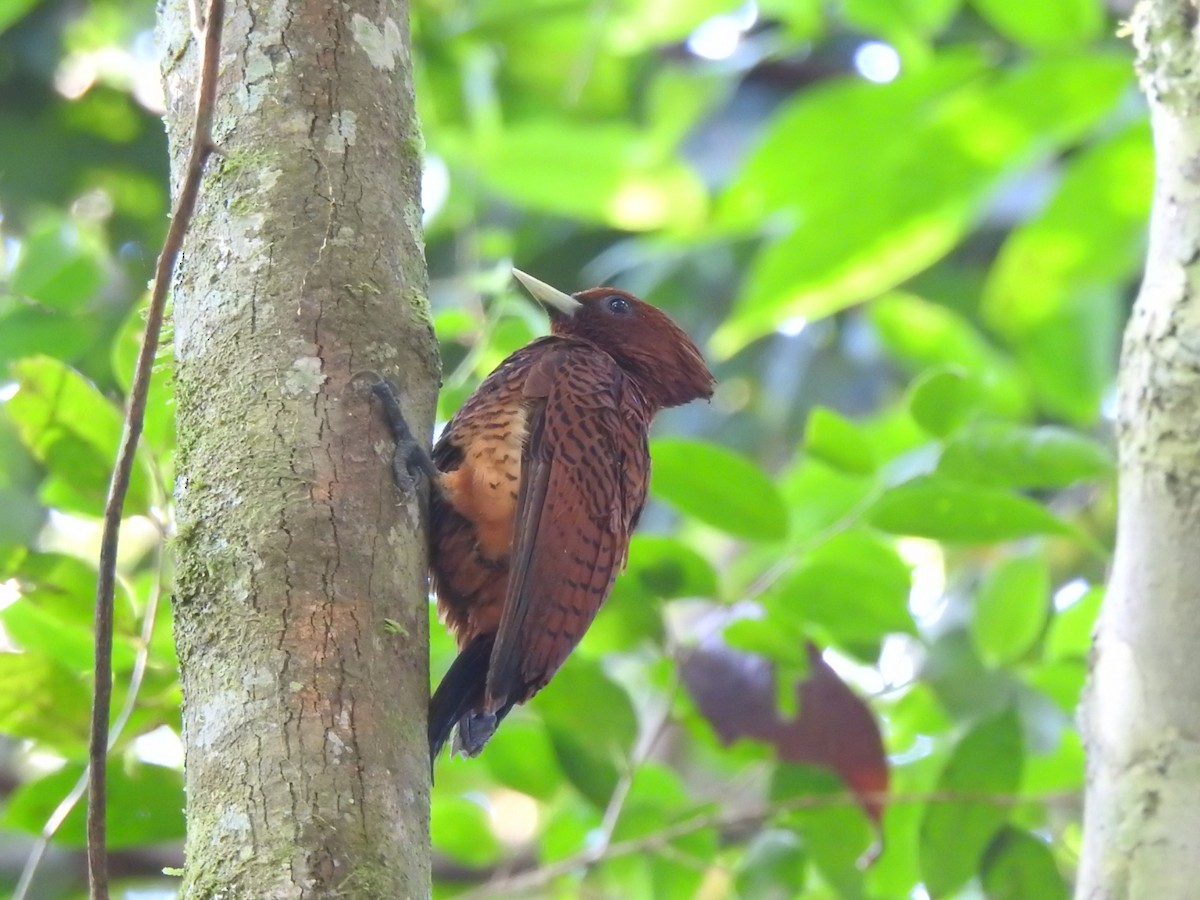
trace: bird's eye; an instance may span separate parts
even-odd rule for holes
[[[605,306],[608,311],[614,314],[622,316],[629,315],[632,311],[632,307],[629,301],[624,297],[617,295],[611,295],[605,298]]]

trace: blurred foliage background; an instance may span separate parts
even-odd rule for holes
[[[433,806],[436,894],[752,898],[1066,897],[1079,851],[1083,754],[1074,718],[1113,532],[1111,405],[1119,335],[1138,273],[1153,175],[1149,132],[1119,25],[1129,2],[1083,0],[413,0],[414,62],[427,151],[424,199],[432,298],[446,371],[440,420],[510,351],[546,329],[545,317],[510,284],[512,263],[567,290],[614,283],[667,308],[705,346],[721,384],[713,401],[664,414],[656,431],[653,496],[626,573],[586,640],[549,688],[508,720],[479,760],[439,760]],[[82,814],[70,805],[85,755],[97,525],[140,327],[145,288],[166,225],[166,156],[150,0],[0,0],[0,893],[9,893],[45,849],[28,897],[83,897]],[[177,677],[169,624],[172,428],[170,343],[162,356],[123,541],[115,656],[118,723],[109,825],[123,897],[173,897],[183,829]],[[432,623],[433,678],[450,664],[451,640]],[[895,795],[875,829],[870,795],[888,776]],[[883,738],[880,748],[844,685],[866,700]]]

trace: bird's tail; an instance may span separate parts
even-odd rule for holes
[[[475,757],[483,748],[499,724],[512,708],[514,702],[507,702],[493,713],[484,711],[485,692],[495,633],[477,635],[457,656],[431,698],[428,713],[428,736],[431,766],[457,725],[458,733],[453,750]]]
[[[476,636],[457,656],[431,698],[428,713],[428,737],[431,761],[437,757],[458,722],[472,712],[480,709],[483,703],[490,657],[495,637],[494,632]]]

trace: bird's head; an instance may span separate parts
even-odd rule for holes
[[[683,330],[662,311],[622,290],[606,287],[596,287],[570,295],[514,268],[514,275],[549,312],[552,334],[588,340],[604,350],[630,375],[637,381],[648,401],[658,408],[677,406],[700,398],[711,398],[715,380],[697,347]]]

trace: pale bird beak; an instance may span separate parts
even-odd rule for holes
[[[571,316],[582,307],[582,303],[571,296],[532,276],[514,267],[513,275],[526,289],[532,297],[547,307],[552,312],[557,312],[567,316]]]

